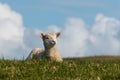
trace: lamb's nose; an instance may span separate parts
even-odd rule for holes
[[[52,44],[56,44],[56,43],[53,39],[51,42]]]

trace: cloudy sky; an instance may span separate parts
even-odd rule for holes
[[[61,35],[58,40],[59,41],[58,46],[60,52],[63,57],[81,57],[86,56],[107,55],[120,55],[120,9],[119,11],[120,5],[120,0],[43,0],[16,0],[12,1],[8,0],[0,0],[0,58],[11,59],[21,59],[26,58],[32,49],[38,47],[43,47],[42,41],[40,37],[39,38],[39,33],[42,32],[46,33],[49,32],[56,32],[60,31]]]

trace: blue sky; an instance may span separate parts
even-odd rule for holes
[[[48,27],[46,26],[55,24],[53,25],[63,26],[63,25],[68,17],[72,17],[81,18],[88,24],[92,25],[94,21],[94,17],[99,13],[104,13],[102,14],[112,17],[116,17],[114,18],[120,19],[120,15],[119,17],[120,11],[119,12],[120,4],[120,0],[16,0],[12,1],[8,0],[1,0],[1,2],[6,3],[11,6],[12,9],[18,12],[22,15],[24,24],[27,27],[37,27],[39,28]]]
[[[56,32],[60,31],[62,33],[58,40],[59,40],[58,48],[60,52],[63,57],[77,57],[100,55],[120,55],[120,4],[120,0],[13,0],[15,1],[7,0],[0,0],[0,58],[3,56],[10,59],[13,58],[19,58],[27,57],[32,49],[38,47],[43,47],[42,40],[39,36],[39,33],[42,32],[46,33],[47,32]]]

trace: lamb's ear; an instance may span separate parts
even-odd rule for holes
[[[40,33],[40,37],[43,38],[44,38],[44,34],[42,33]]]
[[[56,35],[56,37],[59,37],[61,33],[59,32],[57,32]]]

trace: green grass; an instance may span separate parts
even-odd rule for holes
[[[65,61],[61,63],[52,61],[42,60],[33,60],[29,61],[19,60],[0,60],[0,80],[120,80],[120,57],[114,56],[95,56],[97,57],[93,57],[77,58],[67,58],[63,60]]]

